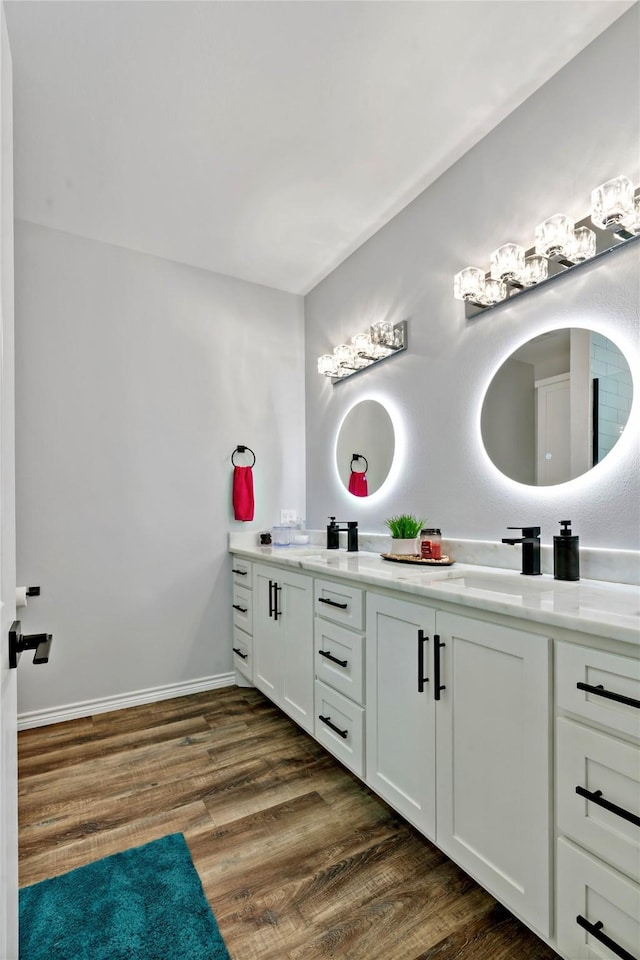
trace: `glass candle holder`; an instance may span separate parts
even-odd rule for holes
[[[525,251],[523,247],[513,243],[509,243],[500,247],[491,254],[491,278],[498,280],[521,282],[524,270],[525,255]]]
[[[535,234],[535,248],[536,254],[546,257],[565,256],[569,255],[572,247],[574,234],[574,221],[566,215],[556,214],[537,226]]]
[[[574,263],[582,262],[594,256],[596,252],[596,237],[595,232],[587,227],[583,226],[577,228],[574,232],[574,242],[569,257]]]
[[[548,278],[548,262],[545,257],[538,255],[532,255],[525,259],[523,275],[523,282],[525,286],[532,286]]]
[[[460,300],[480,303],[485,284],[485,273],[481,269],[474,267],[467,267],[454,276],[454,297]]]
[[[634,188],[632,183],[626,176],[619,176],[602,184],[593,190],[591,196],[591,220],[594,225],[603,229],[614,229],[623,224],[634,214]]]

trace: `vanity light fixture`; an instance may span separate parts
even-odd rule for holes
[[[407,349],[407,320],[394,324],[384,319],[373,324],[368,332],[359,333],[353,337],[350,343],[341,344],[334,348],[333,353],[320,356],[317,361],[319,373],[331,378],[334,385],[361,371]]]
[[[591,214],[576,223],[566,215],[558,212],[536,226],[534,246],[527,250],[514,243],[504,244],[491,254],[489,272],[477,267],[467,267],[454,276],[454,297],[465,302],[465,314],[470,318],[552,280],[556,277],[587,262],[617,249],[640,236],[640,188],[635,188],[626,176],[619,176],[602,184],[591,192]]]

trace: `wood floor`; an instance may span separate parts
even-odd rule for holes
[[[175,831],[183,832],[232,960],[526,960],[557,960],[557,956],[432,845],[425,840],[256,690],[229,688],[26,731],[19,734],[20,885],[26,885]]]

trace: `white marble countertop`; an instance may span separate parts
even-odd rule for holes
[[[384,587],[427,599],[444,601],[514,616],[524,619],[630,643],[640,648],[640,589],[637,585],[582,579],[576,582],[557,581],[550,574],[528,577],[512,569],[457,562],[447,567],[426,567],[384,560],[378,553],[362,551],[351,553],[344,550],[330,550],[314,545],[279,547],[250,546],[231,537],[230,552],[253,560],[271,562],[305,571],[317,576],[337,577],[370,586]]]

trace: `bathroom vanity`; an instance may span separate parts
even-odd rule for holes
[[[526,578],[513,571],[465,564],[428,568],[387,562],[374,552],[353,554],[310,546],[288,550],[231,544],[234,588],[233,650],[238,681],[252,683],[567,960],[600,960],[604,957],[640,958],[640,588],[594,581],[559,582],[548,575]]]

